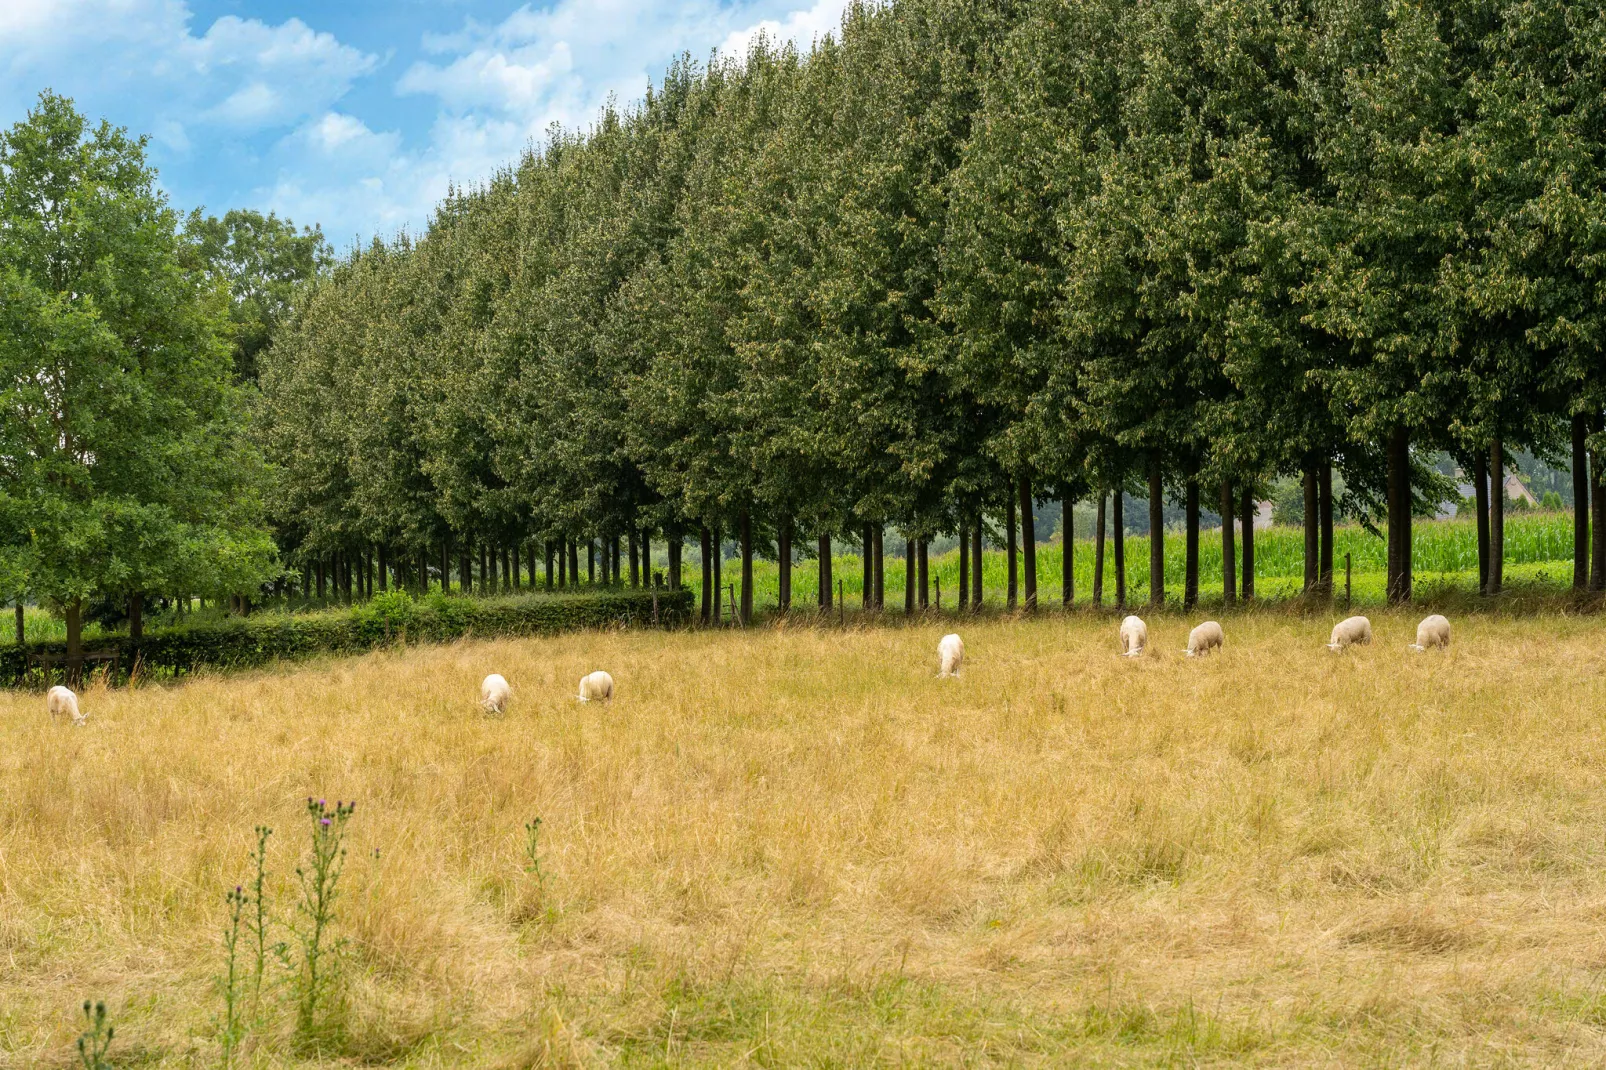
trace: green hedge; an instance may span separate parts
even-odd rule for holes
[[[416,602],[402,592],[390,592],[348,612],[235,619],[225,623],[149,632],[137,641],[122,636],[86,642],[86,653],[117,652],[119,676],[125,676],[137,661],[142,674],[157,678],[186,675],[202,668],[244,668],[327,653],[352,654],[399,642],[440,642],[467,636],[549,635],[575,630],[626,625],[652,625],[655,593],[649,590],[567,595],[545,595],[489,600],[435,596]],[[66,654],[64,641],[44,641],[0,647],[0,680],[13,687],[30,681],[28,654]],[[688,621],[694,601],[690,590],[656,591],[659,626],[674,626]],[[44,682],[37,666],[31,672],[32,683]]]

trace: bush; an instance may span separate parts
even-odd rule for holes
[[[349,612],[237,619],[215,624],[148,632],[138,641],[119,635],[85,644],[88,653],[117,652],[119,676],[126,676],[137,662],[142,674],[159,678],[186,675],[202,668],[243,668],[331,653],[357,653],[398,641],[439,642],[466,636],[547,635],[588,628],[652,624],[654,591],[635,591],[481,600],[434,595],[416,602],[404,592],[387,592]],[[0,682],[14,686],[28,681],[29,654],[66,654],[66,644],[60,640],[0,647]],[[688,620],[694,602],[690,590],[656,591],[659,624],[672,627]]]

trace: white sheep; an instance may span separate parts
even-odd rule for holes
[[[1121,623],[1119,631],[1123,656],[1134,657],[1142,655],[1147,647],[1148,634],[1145,622],[1135,615],[1128,615]]]
[[[957,677],[960,673],[964,652],[962,640],[957,634],[948,634],[941,638],[938,647],[938,651],[940,667],[939,678]]]
[[[611,701],[614,689],[614,681],[610,674],[604,671],[595,671],[585,676],[580,680],[578,698],[582,703],[594,700]]]
[[[1419,623],[1416,634],[1416,643],[1408,645],[1410,649],[1420,652],[1430,648],[1447,648],[1450,644],[1450,624],[1445,616],[1433,613]]]
[[[1342,650],[1353,644],[1370,644],[1372,640],[1372,629],[1369,619],[1364,616],[1353,616],[1338,623],[1332,630],[1328,647],[1332,650]]]
[[[480,690],[480,704],[488,714],[502,714],[511,695],[511,687],[503,676],[493,673],[483,680]]]
[[[1220,623],[1213,621],[1206,621],[1192,629],[1189,636],[1186,655],[1190,657],[1199,656],[1222,648],[1224,641],[1224,633]]]
[[[82,726],[86,720],[79,707],[77,697],[73,691],[63,685],[57,685],[50,688],[47,694],[47,710],[52,717],[69,716],[74,725]]]

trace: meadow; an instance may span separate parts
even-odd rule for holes
[[[739,631],[577,633],[546,640],[466,641],[136,690],[89,690],[84,730],[48,722],[37,693],[0,695],[0,1066],[73,1066],[81,1000],[104,999],[117,1029],[108,1066],[221,1066],[229,890],[251,891],[257,825],[273,826],[265,857],[268,954],[262,990],[235,1036],[235,1065],[396,1067],[1020,1065],[1598,1065],[1606,1056],[1606,690],[1601,618],[1561,612],[1454,613],[1456,644],[1442,655],[1406,651],[1417,612],[1373,611],[1377,643],[1335,656],[1321,646],[1334,615],[1289,604],[1226,615],[1227,650],[1206,660],[1181,657],[1188,618],[1151,615],[1152,656],[1117,658],[1113,613],[967,619],[964,676],[935,680],[934,647],[951,620],[862,629],[776,624]],[[309,797],[357,801],[324,944],[340,962],[311,1029],[298,1026],[305,915],[294,870],[311,868]],[[511,679],[516,700],[501,719],[475,707],[477,681],[492,669]],[[611,706],[576,704],[574,680],[603,666],[620,682]]]

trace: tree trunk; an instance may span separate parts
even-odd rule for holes
[[[1487,459],[1480,451],[1473,459],[1474,502],[1476,514],[1476,542],[1478,566],[1478,588],[1480,594],[1487,594],[1489,582],[1490,547],[1488,465]]]
[[[503,593],[510,593],[516,588],[512,566],[513,562],[512,553],[509,547],[503,546],[501,553],[502,587]]]
[[[928,542],[922,537],[916,541],[916,548],[918,564],[918,602],[920,610],[924,610],[930,605],[928,566]]]
[[[961,612],[969,607],[970,587],[970,573],[969,564],[970,556],[969,535],[965,524],[961,522],[958,529],[959,555],[959,576],[958,607]]]
[[[863,611],[867,612],[873,609],[875,604],[874,583],[874,533],[871,525],[866,524],[864,528],[862,551],[862,596],[861,603]]]
[[[1411,508],[1412,500],[1410,476],[1409,433],[1402,426],[1391,434],[1388,447],[1389,551],[1388,599],[1391,604],[1408,603],[1412,597],[1411,554]]]
[[[915,540],[906,538],[905,557],[905,616],[912,616],[915,610],[916,602],[916,561]]]
[[[1021,538],[1024,578],[1024,603],[1027,613],[1034,612],[1038,605],[1034,499],[1030,478],[1023,475],[1020,480]]]
[[[819,604],[822,609],[828,610],[833,607],[834,601],[832,566],[831,556],[832,552],[830,534],[824,533],[819,538]]]
[[[1598,592],[1606,589],[1606,457],[1601,450],[1593,450],[1591,454],[1591,565],[1590,590]],[[1595,422],[1595,431],[1601,430],[1601,421],[1597,415]]]
[[[1005,524],[1006,544],[1006,609],[1011,612],[1017,609],[1018,601],[1018,573],[1015,516],[1015,500],[1012,494],[1006,496]]]
[[[1106,527],[1106,493],[1101,489],[1095,512],[1095,556],[1092,591],[1094,607],[1101,607],[1103,603]]]
[[[18,645],[24,645],[26,641],[25,622],[25,607],[19,599],[15,607],[15,617],[16,641]]]
[[[1318,489],[1319,495],[1319,511],[1320,539],[1318,573],[1318,584],[1323,597],[1330,599],[1333,591],[1334,555],[1334,528],[1332,466],[1330,461],[1321,464]]]
[[[324,560],[320,557],[316,563],[316,596],[321,601],[325,599],[326,581],[325,565]]]
[[[552,591],[555,585],[554,566],[554,547],[551,539],[545,539],[544,544],[544,554],[545,586],[548,591]]]
[[[789,611],[791,602],[792,566],[792,520],[788,517],[783,517],[779,526],[777,563],[778,573],[778,609],[783,614]]]
[[[67,655],[69,659],[79,659],[82,655],[82,601],[77,598],[66,604],[65,615]]]
[[[1198,601],[1199,535],[1200,503],[1197,479],[1190,473],[1185,488],[1185,573],[1183,602],[1184,608],[1192,608]]]
[[[878,612],[885,610],[885,579],[884,522],[878,521],[874,526],[875,562],[875,606]]]
[[[1320,545],[1319,538],[1319,506],[1316,470],[1314,465],[1307,465],[1303,471],[1303,498],[1304,506],[1303,529],[1304,540],[1303,563],[1303,593],[1308,596],[1313,593],[1318,582]]]
[[[621,553],[621,536],[616,533],[609,538],[602,551],[609,559],[607,571],[609,581],[616,585],[622,584]],[[720,529],[716,527],[716,562],[722,561],[722,545],[718,537]]]
[[[750,510],[744,507],[740,513],[741,569],[741,582],[740,621],[744,626],[752,622],[753,614],[753,554]],[[633,551],[635,540],[633,536],[632,541]],[[634,552],[632,558],[634,570]]]
[[[713,552],[713,616],[712,623],[716,626],[720,624],[722,615],[721,611],[723,595],[722,568],[723,557],[722,546],[723,542],[721,528],[716,525],[712,532]],[[617,549],[617,540],[615,540],[615,549]]]
[[[713,595],[711,538],[710,532],[706,525],[700,527],[700,543],[702,567],[702,585],[700,609],[701,624],[707,625],[711,623],[711,607]]]
[[[1237,556],[1234,525],[1234,497],[1231,483],[1228,479],[1222,483],[1220,494],[1220,509],[1222,526],[1223,578],[1223,589],[1224,605],[1231,607],[1236,604],[1237,596],[1236,560]]]
[[[1254,525],[1257,514],[1257,508],[1250,489],[1246,486],[1242,492],[1240,513],[1242,566],[1239,581],[1240,592],[1242,601],[1248,603],[1254,599],[1255,563],[1255,532]]]
[[[1498,596],[1503,589],[1504,507],[1506,501],[1503,443],[1498,435],[1491,440],[1490,456],[1491,479],[1490,483],[1489,594]]]
[[[519,544],[516,540],[510,549],[511,569],[510,567],[511,589],[516,592],[521,589],[522,573],[519,550]]]
[[[677,592],[681,589],[682,581],[683,547],[682,536],[677,528],[673,535],[669,537],[668,546],[668,583],[670,588]]]
[[[629,583],[631,588],[639,588],[641,581],[641,568],[639,558],[640,545],[636,526],[632,524],[627,534],[629,566]],[[746,623],[745,614],[742,622]]]
[[[1121,608],[1126,607],[1126,586],[1124,528],[1124,493],[1118,490],[1113,497],[1113,552],[1116,588],[1116,605]]]
[[[1572,450],[1573,530],[1574,547],[1573,564],[1573,589],[1581,591],[1588,587],[1590,558],[1589,537],[1589,511],[1590,507],[1589,470],[1587,447],[1588,419],[1585,414],[1573,414],[1571,422]]]
[[[133,592],[129,597],[128,607],[129,627],[129,636],[131,640],[140,640],[143,635],[143,595],[139,592]]]
[[[986,559],[983,553],[983,521],[980,509],[976,509],[976,524],[970,532],[970,612],[980,612],[984,596],[983,579],[981,567]]]
[[[1074,499],[1069,496],[1062,496],[1062,607],[1069,610],[1074,604],[1075,589],[1074,580],[1074,549],[1075,543],[1074,520]]]
[[[570,537],[567,541],[567,549],[568,569],[572,586],[578,586],[579,581],[578,558],[578,541]]]
[[[1163,479],[1160,454],[1157,450],[1151,459],[1149,478],[1149,533],[1150,605],[1157,608],[1163,606],[1165,597],[1164,552]]]

